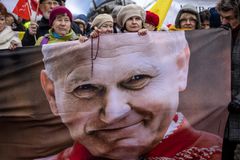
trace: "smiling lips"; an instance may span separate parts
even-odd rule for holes
[[[86,133],[89,134],[94,134],[96,132],[112,132],[119,131],[123,129],[131,128],[132,127],[140,124],[143,123],[143,120],[139,121],[137,121],[129,124],[129,125],[112,126],[100,128],[92,128],[86,129]]]

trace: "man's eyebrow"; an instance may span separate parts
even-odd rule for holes
[[[144,74],[152,76],[157,76],[155,75],[159,74],[159,70],[155,65],[151,64],[136,64],[130,67],[134,67],[130,70],[132,71],[125,72],[123,76],[125,80],[125,78],[128,78],[135,75]]]
[[[86,74],[80,74],[83,73],[79,70],[74,70],[74,71],[69,73],[66,77],[64,81],[64,90],[67,92],[71,92],[74,88],[76,85],[81,84],[85,82],[85,83],[90,81],[91,80],[90,71],[88,72],[89,74],[90,75]]]

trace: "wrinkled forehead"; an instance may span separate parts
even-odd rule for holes
[[[68,42],[44,45],[42,49],[44,65],[49,77],[53,80],[55,80],[60,77],[64,77],[78,67],[94,64],[97,59],[101,59],[101,61],[112,59],[119,59],[119,61],[125,61],[125,65],[129,58],[138,57],[146,57],[150,57],[154,60],[158,59],[164,56],[168,56],[176,55],[183,51],[188,45],[183,31],[177,31],[175,32],[150,32],[145,36],[140,36],[135,33],[112,34],[101,36],[92,40],[89,40],[84,43],[80,43],[79,41],[72,41]],[[109,65],[113,65],[111,62]],[[91,70],[89,70],[90,75]],[[124,55],[124,59],[122,58]],[[94,60],[92,59],[97,58]]]

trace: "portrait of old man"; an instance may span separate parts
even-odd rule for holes
[[[54,115],[59,116],[68,129],[71,136],[75,143],[72,147],[65,150],[55,156],[54,159],[88,160],[97,159],[126,160],[149,159],[149,160],[158,159],[186,159],[202,159],[221,160],[222,139],[218,136],[214,134],[194,129],[182,113],[178,111],[179,99],[179,92],[184,91],[187,86],[190,54],[189,46],[183,31],[175,31],[177,32],[149,33],[143,37],[136,34],[128,33],[113,35],[106,35],[83,43],[75,42],[67,42],[60,45],[45,45],[42,50],[44,57],[44,63],[45,69],[41,71],[41,83],[51,109]]]

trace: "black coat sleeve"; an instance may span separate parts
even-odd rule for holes
[[[27,29],[25,32],[24,36],[22,40],[22,45],[25,46],[34,46],[35,44],[35,40],[34,36],[29,34],[29,30]]]

